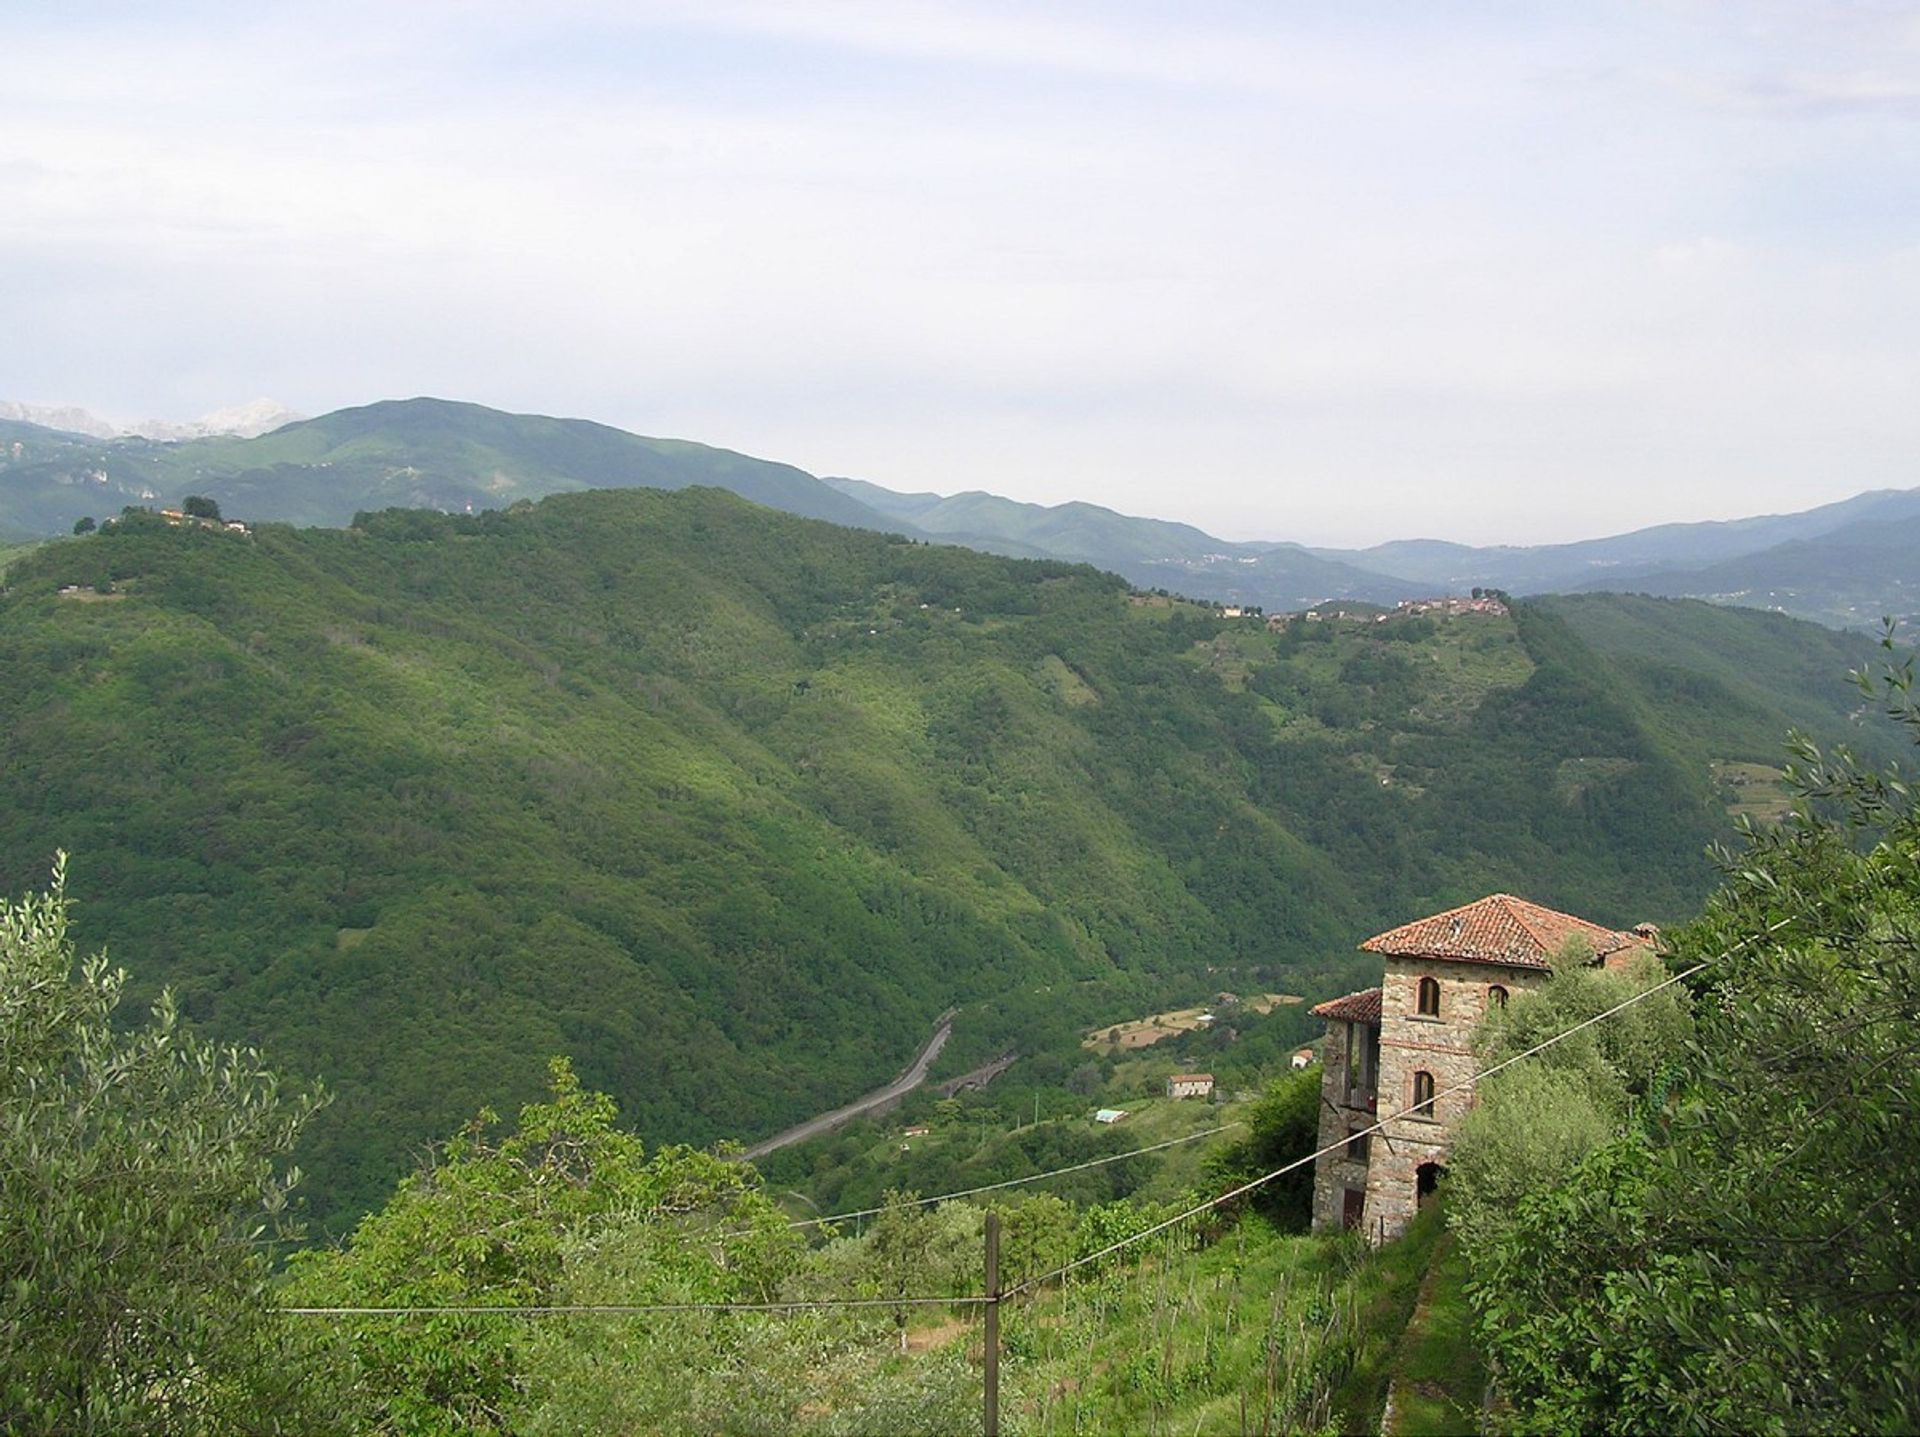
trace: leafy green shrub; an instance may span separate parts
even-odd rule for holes
[[[1920,1326],[1914,1322],[1914,1292],[1920,1288],[1920,1170],[1910,1159],[1920,1085],[1920,818],[1906,779],[1800,743],[1790,775],[1802,802],[1781,827],[1752,831],[1704,917],[1675,937],[1676,961],[1706,965],[1694,981],[1696,1030],[1636,1129],[1594,1151],[1562,1181],[1520,1200],[1512,1223],[1466,1229],[1482,1332],[1519,1431],[1829,1432],[1920,1428]],[[1920,739],[1910,660],[1890,665],[1866,690]]]
[[[764,1299],[782,1271],[782,1254],[798,1246],[749,1166],[675,1147],[646,1156],[639,1140],[616,1129],[611,1099],[583,1089],[565,1059],[551,1062],[548,1100],[523,1107],[516,1131],[496,1139],[494,1115],[486,1111],[400,1187],[387,1206],[363,1219],[342,1248],[295,1254],[285,1295],[290,1306],[515,1307],[553,1303],[573,1266],[606,1242],[608,1255],[637,1277],[621,1302]],[[528,1385],[522,1364],[523,1319],[500,1315],[429,1311],[412,1315],[373,1315],[342,1323],[370,1421],[386,1430],[507,1429]],[[690,1221],[740,1230],[710,1243],[688,1243],[681,1228]]]
[[[1245,1114],[1243,1131],[1207,1161],[1209,1183],[1229,1187],[1248,1182],[1314,1151],[1317,1144],[1322,1072],[1317,1065],[1276,1078]],[[1305,1231],[1311,1220],[1314,1167],[1309,1163],[1253,1191],[1247,1201],[1284,1231]]]
[[[97,955],[77,965],[68,933],[63,855],[48,893],[0,904],[0,1273],[0,1429],[20,1434],[317,1430],[331,1419],[321,1373],[271,1302],[268,1239],[299,1173],[278,1167],[318,1098],[284,1092],[253,1050],[204,1044],[182,1028],[172,996],[163,993],[145,1027],[117,1031],[112,1021],[126,978]]]

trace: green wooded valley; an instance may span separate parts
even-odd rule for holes
[[[1062,562],[1010,560],[775,514],[714,490],[570,494],[475,517],[384,511],[341,531],[262,526],[247,536],[130,513],[105,533],[41,546],[9,567],[0,599],[1,888],[28,892],[65,848],[79,942],[130,955],[141,991],[172,984],[187,1018],[212,1035],[263,1044],[281,1070],[334,1091],[302,1150],[314,1216],[338,1224],[381,1201],[422,1143],[540,1091],[547,1057],[564,1053],[648,1141],[748,1140],[851,1097],[899,1070],[946,1006],[963,1009],[941,1073],[1004,1051],[1071,1048],[1081,1028],[1230,987],[1325,996],[1359,980],[1358,938],[1413,914],[1503,888],[1614,923],[1688,917],[1714,881],[1705,851],[1736,811],[1782,802],[1765,777],[1787,723],[1866,744],[1843,676],[1863,642],[1769,615],[1601,595],[1518,606],[1512,617],[1297,625],[1275,634]]]

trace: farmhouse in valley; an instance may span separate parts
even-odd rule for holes
[[[1449,1155],[1453,1126],[1474,1102],[1474,1090],[1447,1091],[1475,1074],[1471,1033],[1491,1006],[1504,1005],[1510,993],[1539,986],[1570,953],[1580,961],[1616,969],[1652,952],[1657,932],[1648,924],[1620,932],[1502,893],[1377,935],[1360,946],[1385,958],[1382,985],[1321,1004],[1310,1011],[1326,1021],[1318,1148],[1346,1144],[1322,1155],[1316,1163],[1313,1220],[1315,1232],[1360,1227],[1374,1244],[1400,1235],[1435,1188]],[[1404,1112],[1375,1133],[1364,1134],[1381,1117]]]
[[[1214,1078],[1210,1073],[1172,1074],[1167,1081],[1167,1097],[1175,1099],[1209,1096],[1213,1092]]]

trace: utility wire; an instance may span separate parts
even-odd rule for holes
[[[1240,1120],[1227,1123],[1143,1147],[1105,1155],[1061,1168],[933,1196],[915,1198],[892,1206],[921,1207],[1037,1182],[1159,1151],[1207,1137],[1244,1125]],[[786,1230],[797,1230],[878,1215],[889,1209],[884,1205],[786,1223]],[[711,1233],[691,1234],[699,1241],[714,1241],[737,1236],[751,1235],[757,1229],[741,1228]]]
[[[621,1315],[742,1311],[780,1313],[821,1309],[919,1306],[981,1306],[992,1300],[980,1294],[949,1297],[920,1296],[806,1299],[764,1302],[677,1302],[626,1304],[562,1304],[528,1305],[483,1304],[285,1307],[278,1310],[285,1314],[305,1316],[552,1315]]]
[[[1791,919],[1783,918],[1733,944],[1715,957],[1704,960],[1491,1066],[1434,1093],[1430,1098],[1379,1118],[1372,1125],[1082,1257],[989,1295],[828,1298],[754,1303],[698,1302],[631,1304],[319,1306],[281,1308],[284,1314],[304,1316],[555,1315],[610,1315],[742,1311],[777,1313],[826,1309],[918,1306],[985,1306],[1016,1297],[1244,1195],[1344,1147],[1355,1137],[1366,1136],[1498,1073],[1721,962],[1757,938],[1767,936],[1786,926]],[[1232,1123],[1148,1147],[1037,1175],[916,1202],[921,1205],[1045,1178],[1191,1141],[1240,1124]],[[797,1228],[882,1211],[872,1209],[790,1224]]]
[[[1352,1139],[1371,1135],[1391,1123],[1418,1111],[1430,1110],[1439,1098],[1462,1091],[1674,985],[1731,956],[1755,938],[1769,935],[1785,926],[1791,920],[1784,918],[1742,939],[1713,958],[1702,961],[1508,1058],[1434,1093],[1429,1099],[1381,1117],[1372,1125],[1302,1157],[1103,1248],[1007,1288],[1000,1295],[1003,1299],[1021,1294],[1244,1195],[1284,1175],[1347,1146]]]

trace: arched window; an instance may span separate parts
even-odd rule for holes
[[[1440,1164],[1428,1163],[1420,1166],[1416,1171],[1416,1207],[1424,1208],[1437,1192],[1440,1180],[1444,1177],[1445,1170]]]
[[[1423,977],[1418,981],[1417,998],[1417,1012],[1422,1015],[1438,1016],[1440,1009],[1440,986],[1435,978]]]
[[[1428,1118],[1433,1118],[1433,1103],[1435,1091],[1435,1081],[1433,1075],[1429,1072],[1423,1070],[1413,1073],[1413,1102],[1415,1115]]]
[[[1508,991],[1504,986],[1495,984],[1488,988],[1488,1001],[1490,1007],[1495,1006],[1503,1008],[1507,1005],[1508,997]]]

